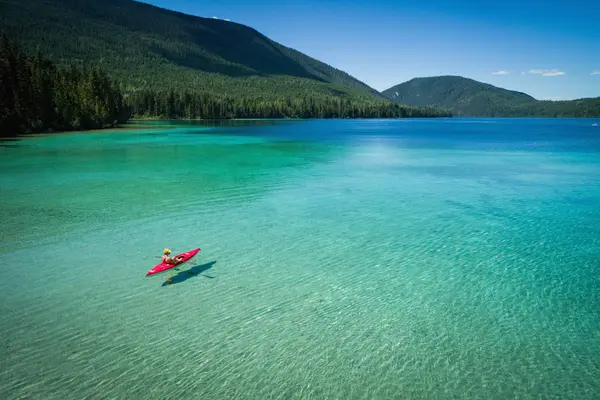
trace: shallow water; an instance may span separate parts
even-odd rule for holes
[[[1,143],[0,154],[0,215],[2,220],[0,282],[2,309],[0,316],[0,398],[288,399],[461,398],[596,398],[600,389],[600,131],[587,120],[511,119],[440,119],[432,120],[290,121],[238,121],[234,123],[138,123],[123,131],[49,135]],[[164,275],[146,278],[144,273],[158,263],[164,246],[181,252],[202,247],[195,262],[175,273],[172,285],[164,285]]]

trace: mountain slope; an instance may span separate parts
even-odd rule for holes
[[[235,96],[299,96],[310,92],[314,96],[341,96],[373,100],[384,100],[380,93],[342,71],[275,42],[253,29],[233,22],[192,16],[129,0],[0,0],[0,25],[12,36],[20,40],[28,50],[37,50],[59,63],[98,64],[121,82],[125,82],[130,90],[151,87],[155,89],[190,89]]]
[[[522,117],[528,116],[565,117],[591,117],[600,116],[600,98],[556,102],[552,101],[540,101],[524,93],[505,89],[459,76],[437,76],[439,77],[416,78],[388,89],[382,92],[387,98],[402,104],[421,107],[435,107],[449,110],[456,115],[471,116]]]
[[[440,76],[427,78],[416,78],[388,89],[382,92],[387,97],[396,102],[412,105],[427,106],[434,104],[438,107],[453,110],[461,115],[470,115],[475,116],[491,114],[497,109],[501,110],[508,104],[526,104],[536,100],[532,97],[523,93],[504,89],[459,76]]]

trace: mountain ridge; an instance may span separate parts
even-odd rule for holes
[[[200,90],[230,95],[254,95],[256,90],[263,94],[280,95],[288,89],[293,96],[308,90],[318,95],[343,96],[373,100],[387,100],[381,93],[343,71],[275,41],[251,27],[235,22],[195,16],[132,0],[105,0],[98,2],[91,0],[24,0],[20,1],[0,0],[0,22],[7,31],[21,41],[30,50],[38,50],[57,63],[88,63],[97,62],[132,90],[151,87]],[[163,82],[148,78],[160,75]]]
[[[560,101],[539,100],[523,92],[503,88],[460,76],[454,75],[443,75],[430,77],[418,77],[386,89],[381,93],[391,100],[401,104],[418,107],[432,107],[447,110],[458,116],[489,117],[525,117],[529,116],[550,117],[595,117],[600,116],[600,97]]]

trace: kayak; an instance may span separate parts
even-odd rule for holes
[[[179,257],[183,257],[182,261],[175,264],[170,264],[162,262],[151,269],[147,272],[146,276],[148,276],[163,272],[170,269],[178,266],[188,261],[194,257],[200,250],[200,248],[196,248],[187,252],[179,254],[172,258]]]

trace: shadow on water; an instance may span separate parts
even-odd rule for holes
[[[170,284],[166,281],[162,283],[162,287],[170,285],[184,282],[189,279],[197,276],[213,267],[216,261],[212,261],[207,263],[200,265],[195,266],[185,270],[179,272],[170,279],[171,283]],[[211,279],[214,279],[214,277],[206,275],[200,275],[203,277]]]

